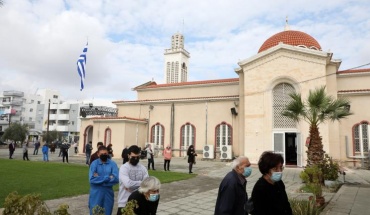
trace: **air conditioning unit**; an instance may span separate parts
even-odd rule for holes
[[[203,148],[203,158],[212,159],[214,159],[214,146],[212,145],[205,145]]]
[[[230,145],[225,145],[220,147],[221,151],[221,154],[220,159],[224,159],[227,160],[225,159],[231,160],[232,158],[232,146]]]

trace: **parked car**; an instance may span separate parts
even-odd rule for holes
[[[6,145],[8,144],[0,140],[0,145]]]

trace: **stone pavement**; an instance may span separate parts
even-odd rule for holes
[[[194,167],[193,172],[198,175],[192,179],[163,184],[160,190],[161,196],[158,212],[159,215],[178,215],[185,214],[213,214],[217,195],[218,187],[222,179],[231,169],[231,163],[218,161],[198,161]],[[334,215],[351,214],[370,214],[368,209],[370,204],[370,170],[362,170],[346,169],[347,174],[345,178],[345,183],[337,193],[323,193],[328,204],[322,214]],[[299,189],[302,185],[299,174],[302,170],[301,168],[290,168],[288,167],[284,169],[283,180],[285,184],[288,195],[292,198],[298,198],[307,199],[311,194],[304,193],[300,193]],[[69,198],[65,198],[45,201],[49,208],[53,211],[61,204],[65,203],[70,206],[69,212],[72,214],[88,214],[87,201],[88,203],[88,195],[82,195]],[[183,158],[173,158],[171,162],[171,171],[188,173],[187,160]],[[247,191],[250,195],[252,189],[260,174],[257,167],[253,166],[253,170],[252,175],[248,178]],[[85,161],[83,155],[74,155],[73,152],[70,158],[70,163],[77,163],[83,165]],[[163,170],[163,160],[160,158],[155,158],[155,166],[158,172]],[[42,161],[42,155],[32,155],[33,149],[29,149],[31,161]],[[50,162],[61,162],[61,158],[58,155],[58,149],[57,154],[50,154]],[[0,158],[8,158],[8,150],[4,149],[0,149]],[[22,160],[21,149],[17,149],[14,158]],[[121,166],[121,159],[114,158],[118,165]],[[139,161],[145,166],[148,160]],[[117,205],[115,205],[114,214],[117,212]],[[343,177],[338,178],[343,182]]]

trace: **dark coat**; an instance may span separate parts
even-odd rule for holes
[[[140,215],[156,215],[157,210],[159,201],[159,198],[157,201],[153,202],[147,200],[144,195],[137,190],[137,191],[134,192],[129,196],[128,201],[132,200],[136,200],[139,207],[134,210],[135,214]]]
[[[239,178],[238,173],[234,170],[233,170],[227,174],[222,181],[219,187],[217,199],[215,209],[215,215],[243,215],[247,214],[244,208],[247,201],[248,197],[246,190],[246,186],[247,182],[243,184]]]
[[[195,156],[197,156],[197,154],[196,154],[194,149],[190,150],[189,149],[187,153],[188,159],[188,163],[194,163],[195,161]]]
[[[14,143],[10,143],[9,146],[9,151],[15,151],[15,144]]]
[[[273,185],[268,182],[262,176],[256,183],[253,189],[252,193],[253,207],[254,205],[253,215],[268,215],[272,214],[277,215],[292,215],[292,210],[290,206],[283,181],[275,182]]]

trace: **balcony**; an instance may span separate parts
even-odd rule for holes
[[[57,127],[57,131],[61,132],[65,131],[64,132],[69,130],[68,127],[68,125],[58,125]]]
[[[58,116],[58,120],[69,120],[69,114],[59,114]]]
[[[59,109],[65,110],[69,110],[70,108],[70,104],[66,103],[62,104],[59,104]]]
[[[12,105],[19,106],[20,106],[24,103],[21,101],[16,101],[12,100],[14,101],[3,101],[2,104],[5,105],[11,105],[14,106]]]
[[[57,120],[57,115],[55,114],[50,114],[49,116],[49,120]]]
[[[3,91],[3,95],[6,96],[12,96],[23,97],[24,95],[24,93],[20,91]]]

